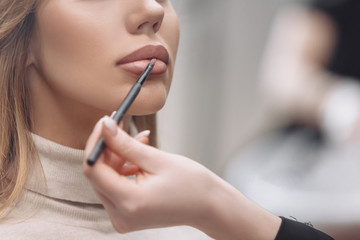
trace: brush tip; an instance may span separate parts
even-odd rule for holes
[[[153,58],[150,63],[150,64],[154,65],[156,62],[157,61],[156,58]]]

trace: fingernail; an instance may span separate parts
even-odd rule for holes
[[[135,136],[135,139],[138,139],[144,137],[149,137],[149,136],[151,132],[150,130],[145,130],[139,133]]]
[[[116,112],[117,111],[113,111],[110,117],[111,118],[113,118],[115,116]]]
[[[95,123],[94,130],[98,128],[99,128],[99,127],[102,123],[104,119],[104,117],[101,118],[101,120],[100,118],[96,124]]]
[[[108,131],[109,129],[110,134],[114,136],[117,134],[118,128],[115,121],[108,116],[105,116],[103,122],[104,122],[104,126],[105,126]]]

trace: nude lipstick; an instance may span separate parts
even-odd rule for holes
[[[138,80],[133,86],[121,104],[113,117],[114,121],[118,124],[121,122],[127,111],[137,96],[140,91],[142,86],[146,80],[149,75],[152,71],[156,65],[157,60],[158,59],[154,58],[148,61],[150,61],[145,70],[141,75]],[[88,165],[92,166],[93,165],[94,165],[106,146],[104,141],[102,137],[101,137],[92,152],[87,160]]]
[[[169,54],[165,47],[161,45],[148,45],[141,48],[126,56],[120,60],[116,62],[116,65],[128,72],[132,73],[136,75],[140,75],[143,71],[143,70],[149,63],[153,59],[157,60],[152,71],[152,75],[162,74],[166,72],[168,66],[169,60]]]

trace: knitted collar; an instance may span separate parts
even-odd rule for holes
[[[83,166],[82,167],[83,162],[84,150],[76,149],[61,145],[32,133],[32,137],[37,150],[44,175],[46,183],[46,188],[40,188],[38,181],[39,177],[30,177],[27,187],[30,190],[52,198],[82,203],[97,204],[101,204],[91,185],[82,172]],[[131,135],[133,135],[137,132],[135,124],[131,124],[130,129]]]

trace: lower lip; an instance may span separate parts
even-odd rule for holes
[[[151,60],[149,60],[145,59],[147,60],[142,60],[126,63],[117,65],[119,66],[126,71],[137,75],[141,75],[144,71],[146,67],[147,67]],[[167,67],[168,67],[166,63],[158,59],[157,60],[151,72],[152,75],[156,75],[165,73],[167,71]]]

